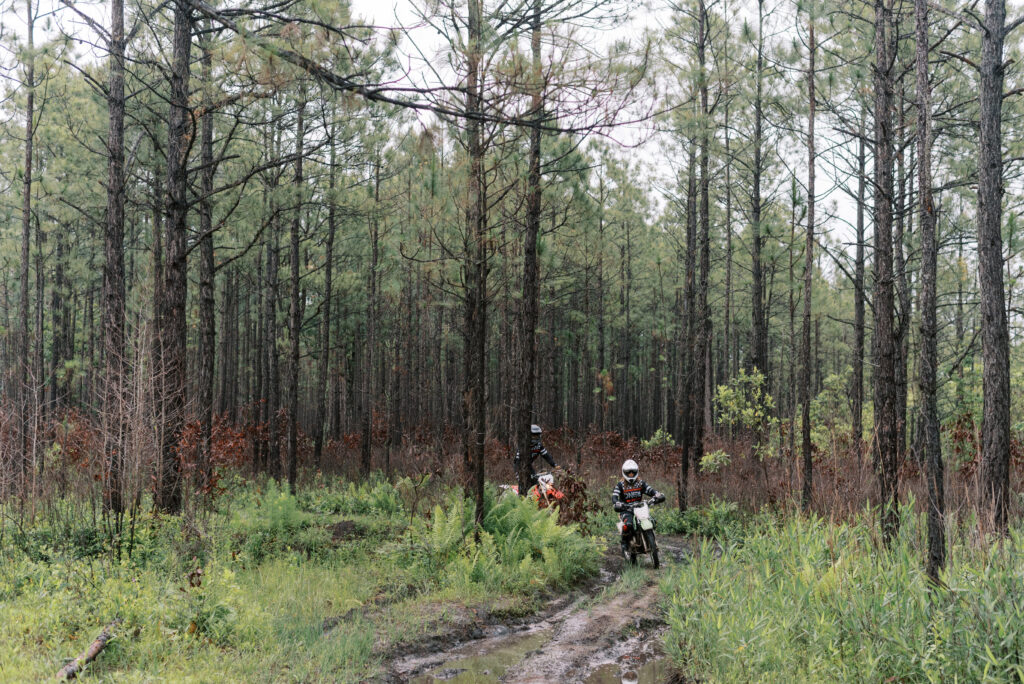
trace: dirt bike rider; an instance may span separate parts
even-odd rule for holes
[[[638,477],[639,468],[635,460],[629,459],[622,464],[623,480],[617,483],[612,494],[613,507],[624,524],[620,544],[624,555],[629,559],[629,544],[633,533],[632,506],[641,502],[645,496],[651,497],[654,503],[660,503],[665,501],[665,495],[659,492]]]
[[[531,435],[531,450],[526,465],[529,472],[529,480],[533,485],[537,484],[538,476],[533,464],[538,457],[545,459],[550,465],[552,469],[559,468],[554,460],[542,443],[541,436],[542,430],[539,425],[533,424],[530,429]],[[514,462],[515,471],[518,473],[521,456],[517,450]]]

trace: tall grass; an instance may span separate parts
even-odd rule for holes
[[[149,517],[138,527],[132,556],[118,559],[79,522],[66,530],[40,521],[38,528],[9,530],[0,548],[0,662],[0,682],[36,681],[53,676],[66,659],[82,652],[104,624],[116,617],[123,619],[118,634],[84,678],[123,682],[170,681],[277,681],[354,682],[373,677],[394,645],[444,633],[446,616],[463,616],[482,603],[503,602],[527,606],[544,591],[566,587],[597,568],[600,547],[571,528],[556,526],[552,514],[517,498],[489,502],[485,526],[476,539],[472,504],[457,490],[443,491],[444,500],[428,517],[405,509],[400,487],[377,481],[363,487],[334,482],[295,498],[274,484],[238,485],[209,518],[187,525],[179,518]],[[343,510],[342,537],[333,532]]]
[[[1019,528],[1002,544],[991,548],[961,540],[953,547],[944,588],[930,587],[921,564],[926,546],[924,520],[906,509],[901,534],[890,551],[881,546],[869,512],[849,523],[833,524],[819,518],[792,517],[781,523],[765,518],[753,523],[744,539],[726,545],[720,559],[708,541],[690,564],[682,566],[662,582],[669,608],[668,646],[673,656],[692,674],[716,682],[1021,682],[1024,678],[1024,535]]]

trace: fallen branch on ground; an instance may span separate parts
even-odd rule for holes
[[[114,631],[122,622],[120,618],[117,618],[106,625],[94,641],[92,642],[87,650],[75,659],[69,662],[57,673],[57,680],[73,679],[81,670],[86,665],[93,661],[106,646],[111,639],[115,636]]]

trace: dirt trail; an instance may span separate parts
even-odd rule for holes
[[[567,605],[547,614],[541,614],[535,621],[513,627],[497,624],[486,628],[484,637],[439,652],[407,656],[392,663],[390,680],[420,684],[439,682],[466,683],[508,682],[535,683],[558,681],[594,684],[615,683],[661,684],[678,679],[661,650],[661,637],[666,627],[660,616],[657,581],[662,572],[644,566],[645,577],[635,588],[614,584],[621,562],[610,553],[599,584]],[[689,553],[682,539],[666,536],[658,539],[664,563],[682,560]]]

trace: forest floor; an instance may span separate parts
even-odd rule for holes
[[[599,576],[576,591],[554,599],[533,615],[509,621],[489,614],[474,614],[470,631],[463,625],[427,643],[410,645],[396,654],[381,682],[411,682],[415,684],[431,684],[435,682],[529,682],[572,681],[596,684],[631,682],[651,684],[685,680],[661,650],[662,638],[667,628],[661,605],[659,579],[673,564],[685,561],[691,552],[686,538],[675,535],[661,535],[658,539],[662,560],[662,570],[652,569],[649,559],[642,558],[638,567],[624,566],[616,541],[610,539]]]

